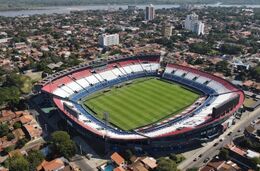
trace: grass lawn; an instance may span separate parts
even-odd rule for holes
[[[130,130],[144,126],[158,121],[171,116],[180,112],[197,100],[200,95],[192,91],[186,89],[177,84],[173,84],[162,80],[156,79],[142,79],[138,80],[135,80],[132,84],[126,85],[120,88],[112,88],[111,91],[105,92],[98,92],[89,97],[84,103],[88,108],[95,112],[95,116],[103,120],[103,113],[108,111],[109,115],[109,122],[114,125],[124,130]]]

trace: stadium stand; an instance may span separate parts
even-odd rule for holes
[[[81,127],[101,137],[105,136],[110,139],[137,140],[158,138],[182,134],[193,130],[197,130],[206,127],[215,122],[225,120],[236,111],[239,109],[243,102],[244,98],[243,92],[227,81],[223,79],[202,71],[184,66],[173,64],[168,64],[163,72],[160,76],[157,71],[161,69],[158,57],[154,58],[146,58],[141,55],[134,57],[123,57],[108,61],[108,64],[99,68],[92,68],[86,65],[76,68],[55,77],[46,79],[41,82],[42,87],[41,91],[50,94],[54,94],[53,100],[57,107],[72,121],[76,123]],[[100,120],[94,116],[78,102],[95,92],[129,80],[147,76],[160,77],[164,79],[172,81],[200,92],[203,94],[194,104],[176,116],[168,118],[158,123],[150,125],[131,131],[123,131]],[[221,105],[225,102],[236,97],[236,101],[232,101],[228,107]]]

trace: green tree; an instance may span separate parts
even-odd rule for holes
[[[7,136],[7,140],[10,141],[15,138],[14,134],[10,133],[9,133],[5,136]]]
[[[223,148],[220,150],[219,156],[221,156],[219,157],[225,160],[227,160],[229,157],[229,151],[227,149]]]
[[[14,150],[16,148],[14,147],[16,146],[12,145],[10,146],[9,146],[5,148],[4,147],[4,152],[7,153],[8,153]]]
[[[13,126],[15,130],[16,129],[23,127],[21,126],[23,125],[19,122],[16,122],[16,124],[15,122]]]
[[[171,160],[176,161],[177,159],[177,155],[175,153],[171,153],[169,157]]]
[[[30,171],[32,171],[36,170],[36,167],[40,165],[38,164],[41,164],[44,159],[44,157],[42,153],[40,153],[42,152],[38,150],[34,150],[32,151],[31,151],[28,153],[27,160],[28,161],[30,166],[28,167],[30,167]]]
[[[8,75],[6,79],[6,82],[7,86],[16,86],[21,92],[22,93],[29,93],[31,91],[32,87],[32,82],[30,78],[30,77],[24,75],[13,73],[9,75]]]
[[[15,155],[15,156],[9,159],[9,170],[12,171],[29,171],[29,163],[23,156],[19,155]]]
[[[170,159],[163,158],[159,158],[158,161],[158,167],[157,165],[156,171],[177,171],[177,166],[175,162]]]
[[[8,125],[6,123],[2,123],[1,125],[0,123],[0,137],[2,137],[8,134],[9,130]]]
[[[194,61],[194,65],[199,65],[203,64],[203,59],[199,58],[198,58]]]
[[[128,148],[125,152],[125,157],[127,161],[131,161],[130,160],[133,155],[133,152],[129,149]]]
[[[19,140],[18,141],[16,144],[16,148],[22,148],[28,141],[28,139],[24,138]]]
[[[61,156],[64,156],[65,158],[69,158],[75,155],[76,151],[76,147],[75,143],[71,140],[69,134],[67,132],[61,131],[57,131],[53,133],[52,133],[51,137],[51,141],[52,147],[55,153],[56,153]]]
[[[17,105],[19,103],[20,99],[20,94],[21,94],[18,88],[13,86],[9,87],[0,87],[0,105],[8,104],[13,105]]]
[[[193,52],[201,54],[207,54],[211,52],[211,45],[207,43],[202,42],[200,43],[195,43],[190,45],[190,51]]]
[[[254,165],[255,169],[258,167],[256,166],[260,164],[260,157],[255,157],[251,159],[251,160]]]
[[[185,171],[198,171],[199,169],[195,167],[191,168],[190,168]]]
[[[221,72],[227,75],[230,75],[231,73],[230,66],[229,68],[229,63],[227,61],[224,60],[220,61],[216,64],[216,69],[215,67],[216,71]]]
[[[240,54],[242,51],[242,47],[237,45],[229,44],[224,44],[220,47],[220,51],[225,54],[236,55],[236,54]]]

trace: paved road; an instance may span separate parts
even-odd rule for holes
[[[181,170],[185,170],[189,168],[202,166],[204,164],[203,161],[207,158],[211,158],[217,154],[218,150],[219,149],[225,145],[231,142],[235,135],[236,136],[242,135],[242,133],[245,127],[249,125],[251,121],[252,121],[259,116],[260,116],[260,108],[259,108],[252,112],[250,112],[244,113],[242,118],[239,120],[237,120],[236,124],[227,129],[224,133],[214,140],[208,143],[203,147],[190,156],[177,167]],[[228,132],[234,132],[229,136],[228,137]],[[218,145],[214,147],[214,143],[218,143]],[[241,132],[239,134],[238,131],[240,128]],[[220,142],[221,138],[224,141]],[[201,158],[198,156],[202,154]],[[195,159],[196,161],[193,160]]]
[[[80,168],[81,171],[97,171],[97,169],[95,168],[93,168],[87,164],[87,159],[85,157],[78,155],[77,155],[73,157],[71,163],[78,168]]]

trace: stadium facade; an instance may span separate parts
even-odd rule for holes
[[[109,149],[117,150],[127,148],[134,148],[138,150],[151,151],[158,151],[172,149],[184,149],[193,145],[209,141],[219,135],[225,130],[227,120],[242,106],[244,99],[244,95],[243,91],[224,79],[208,73],[192,68],[175,64],[165,63],[161,61],[160,54],[155,53],[153,54],[140,54],[133,56],[126,56],[114,57],[104,60],[96,61],[74,67],[57,73],[47,77],[37,84],[36,87],[41,93],[46,93],[60,110],[61,117],[65,119],[68,124],[84,136],[94,141],[106,144]],[[81,105],[80,101],[91,94],[106,88],[141,77],[156,77],[168,80],[202,93],[200,98],[193,104],[185,110],[178,114],[153,124],[129,131],[124,131],[110,124],[106,121],[100,120],[90,113]]]

